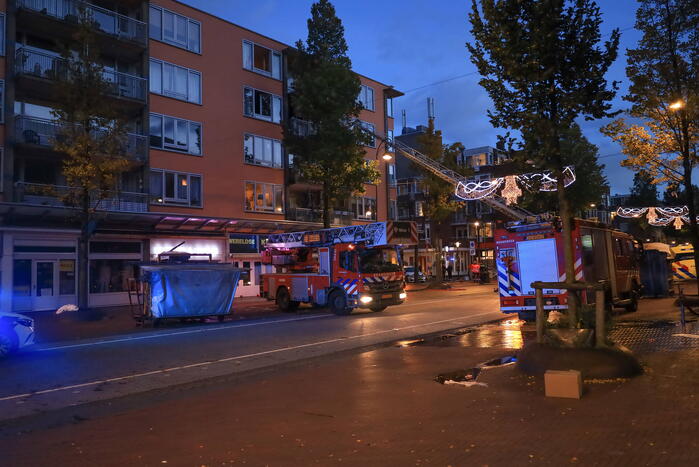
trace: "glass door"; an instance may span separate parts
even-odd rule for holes
[[[36,311],[40,310],[55,309],[58,303],[58,292],[57,288],[58,282],[56,272],[57,261],[33,260],[33,278],[32,309]]]

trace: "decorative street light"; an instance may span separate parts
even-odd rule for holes
[[[669,109],[673,110],[674,111],[678,110],[684,107],[685,103],[681,100],[677,100],[669,105]]]

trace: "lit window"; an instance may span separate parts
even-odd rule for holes
[[[150,171],[150,191],[152,198],[152,202],[156,204],[177,204],[198,207],[202,207],[202,186],[201,175],[195,174],[173,172],[155,169]]]
[[[277,213],[283,213],[283,186],[274,184],[254,182],[245,182],[245,210],[250,211],[257,211]]]

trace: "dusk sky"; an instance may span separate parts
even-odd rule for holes
[[[471,0],[334,0],[334,4],[344,26],[354,70],[407,93],[395,101],[395,130],[398,135],[401,130],[401,110],[406,109],[408,126],[424,124],[427,118],[426,97],[435,98],[436,124],[442,130],[446,142],[460,141],[467,147],[495,145],[498,132],[489,123],[486,112],[491,103],[486,93],[478,84],[479,76],[470,61],[465,43],[471,39],[467,15],[470,10]],[[184,0],[188,4],[288,44],[306,38],[311,0]],[[603,16],[602,33],[607,36],[616,27],[622,31],[619,57],[607,76],[609,80],[621,81],[621,88],[614,103],[616,109],[626,109],[629,105],[621,99],[628,87],[625,74],[626,50],[635,46],[641,34],[633,28],[637,1],[633,0],[599,0]],[[580,122],[586,137],[599,147],[600,162],[605,164],[612,194],[629,192],[633,172],[618,165],[622,158],[619,147],[600,133],[599,129],[606,121]]]

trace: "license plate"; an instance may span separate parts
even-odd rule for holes
[[[383,299],[389,299],[393,298],[393,294],[384,294],[380,297]]]

